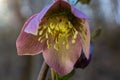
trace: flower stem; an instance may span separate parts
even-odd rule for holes
[[[43,62],[42,67],[39,73],[38,79],[36,80],[45,80],[49,67],[45,62]]]
[[[56,73],[51,67],[51,72],[52,80],[56,80]]]

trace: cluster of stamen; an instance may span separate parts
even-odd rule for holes
[[[68,17],[67,17],[63,15],[59,15],[61,16],[56,16],[53,18],[51,18],[47,19],[47,23],[44,25],[40,25],[38,32],[39,39],[37,40],[40,41],[42,43],[44,41],[46,41],[48,49],[49,48],[52,46],[54,46],[55,51],[56,50],[59,50],[61,46],[65,46],[66,49],[69,49],[70,45],[69,47],[70,44],[68,43],[70,43],[74,44],[76,41],[77,36],[78,32],[74,27],[72,23],[70,22],[72,21],[69,21]]]

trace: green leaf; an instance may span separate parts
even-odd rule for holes
[[[72,72],[64,76],[61,76],[57,74],[56,79],[57,80],[67,80],[72,77],[75,73],[75,70],[72,71]]]
[[[89,4],[91,0],[78,0],[78,2],[81,2],[83,4]]]

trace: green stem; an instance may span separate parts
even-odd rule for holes
[[[39,73],[38,79],[36,80],[45,80],[49,67],[44,61],[41,69]]]
[[[91,39],[91,41],[95,41],[93,40],[100,36],[102,29],[100,27],[98,28],[92,32]]]
[[[56,80],[56,73],[51,67],[51,72],[52,80]]]

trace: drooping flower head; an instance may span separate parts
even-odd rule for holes
[[[43,56],[45,60],[46,63],[58,73],[61,75],[65,75],[70,72],[72,71],[76,62],[79,58],[81,56],[81,52],[83,49],[84,55],[87,58],[85,59],[89,59],[90,54],[89,53],[90,39],[90,35],[89,26],[87,21],[87,17],[81,12],[72,6],[67,2],[63,0],[57,0],[50,5],[46,7],[39,13],[32,16],[32,17],[28,19],[24,25],[20,35],[19,36],[16,43],[17,49],[19,55],[33,55],[43,52]]]

